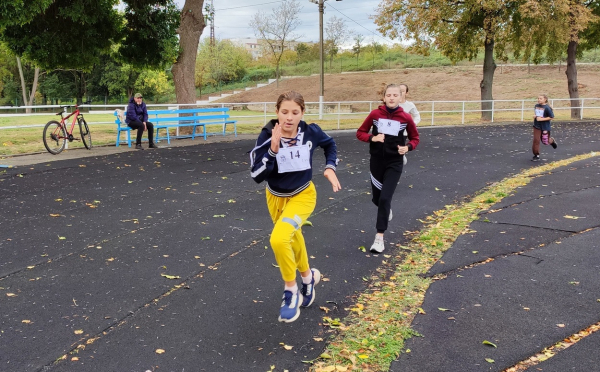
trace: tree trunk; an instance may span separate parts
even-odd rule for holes
[[[490,121],[492,120],[493,94],[492,96],[493,80],[494,74],[496,67],[493,56],[494,46],[494,39],[488,40],[486,38],[483,71],[483,78],[480,84],[481,92],[481,120]]]
[[[196,100],[195,81],[195,69],[199,40],[202,33],[205,27],[204,17],[202,12],[204,0],[186,0],[181,13],[181,18],[180,25],[177,31],[180,38],[180,53],[172,69],[173,78],[175,87],[176,98],[178,104],[195,104]]]
[[[39,68],[36,66],[34,74],[34,79],[31,90],[29,96],[29,100],[27,97],[27,87],[25,83],[23,70],[21,62],[20,57],[16,56],[17,63],[20,76],[22,92],[23,101],[23,105],[28,106],[32,106],[37,88],[39,76]],[[31,113],[32,109],[30,107],[26,109],[26,113]]]
[[[580,119],[581,115],[580,102],[579,97],[577,77],[576,54],[578,43],[579,42],[571,40],[568,45],[567,54],[567,65],[566,72],[568,84],[568,89],[571,100],[571,119]]]

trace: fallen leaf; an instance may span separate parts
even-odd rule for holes
[[[157,349],[156,348],[155,353],[160,354],[166,353],[165,352],[165,350],[163,349]]]
[[[179,276],[170,275],[164,274],[162,274],[160,275],[168,279],[178,279],[181,277]]]
[[[495,363],[495,361],[493,359],[489,358],[485,358],[485,360],[489,363]]]
[[[76,330],[75,329],[74,334],[80,335],[78,334],[83,334],[83,330]]]
[[[452,311],[452,310],[444,308],[438,308],[438,310],[443,311]]]
[[[32,321],[25,319],[21,321],[23,322],[21,323],[30,324],[31,322]]]
[[[565,215],[564,218],[571,219],[575,219],[586,218],[584,217],[580,217],[568,215]]]
[[[369,357],[368,355],[364,354],[360,354],[357,356],[361,359],[368,359]]]
[[[322,342],[323,340],[323,338],[318,337],[314,337],[313,340],[317,342]]]
[[[565,327],[565,324],[555,324],[558,326],[556,327],[563,328]]]
[[[287,350],[292,350],[293,346],[289,345],[285,345],[284,343],[283,348]]]
[[[489,341],[485,340],[482,343],[485,345],[491,346],[495,348],[498,348],[496,347],[498,346],[493,343]]]

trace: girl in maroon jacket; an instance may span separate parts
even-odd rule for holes
[[[415,149],[419,142],[419,135],[415,124],[410,114],[406,113],[399,105],[401,95],[399,86],[390,83],[383,91],[383,105],[372,111],[357,131],[357,139],[369,143],[370,163],[370,174],[372,187],[373,203],[378,207],[376,227],[377,231],[374,242],[369,251],[380,254],[384,249],[383,233],[387,230],[388,222],[392,220],[391,201],[402,172],[404,154]],[[408,134],[408,144],[403,134],[405,128]]]

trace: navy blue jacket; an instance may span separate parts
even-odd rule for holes
[[[139,105],[135,103],[134,97],[131,97],[126,111],[126,123],[128,124],[132,121],[148,122],[148,114],[145,102],[143,102]]]
[[[254,149],[250,152],[251,164],[251,176],[258,184],[266,180],[269,191],[276,196],[287,197],[298,194],[309,186],[312,178],[312,167],[313,153],[317,147],[322,147],[325,153],[326,167],[336,170],[337,161],[337,151],[335,141],[329,136],[316,124],[308,124],[301,120],[298,127],[298,135],[296,138],[301,139],[301,145],[308,144],[310,149],[310,158],[311,168],[303,171],[283,173],[279,173],[276,158],[276,153],[272,152],[270,147],[272,132],[277,120],[273,119],[264,126],[258,138]]]
[[[543,109],[543,113],[542,117],[546,118],[547,117],[554,118],[554,114],[552,108],[547,104],[542,105],[538,103],[538,104],[535,105],[535,109]],[[533,127],[540,130],[545,131],[550,131],[551,129],[551,121],[540,121],[539,123],[535,117]]]

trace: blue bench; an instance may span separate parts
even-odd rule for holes
[[[173,128],[192,127],[192,133],[184,135],[177,135],[173,138],[195,138],[197,134],[197,128],[202,127],[203,131],[202,135],[206,141],[208,135],[214,135],[219,134],[226,135],[226,128],[227,124],[233,124],[234,134],[237,138],[237,129],[236,125],[237,121],[231,120],[228,114],[229,108],[198,108],[194,109],[168,110],[148,110],[148,120],[154,124],[155,134],[155,140],[158,141],[165,138],[170,145],[171,134],[169,130]],[[116,110],[114,114],[118,118],[114,121],[117,123],[117,147],[122,142],[126,142],[131,148],[131,128],[126,125],[124,121],[127,112],[120,110]],[[207,129],[207,125],[219,125],[221,130],[217,132],[208,133]],[[121,132],[126,132],[126,139],[121,140],[120,137]],[[160,132],[162,128],[166,134],[161,136]],[[179,116],[183,114],[188,116]]]

